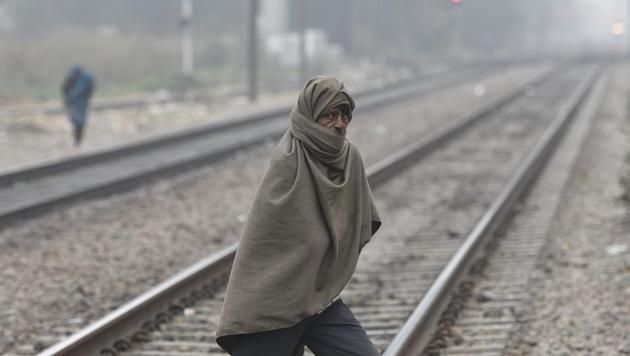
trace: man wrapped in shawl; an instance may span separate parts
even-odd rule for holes
[[[290,127],[280,141],[272,156],[270,165],[258,189],[238,246],[227,289],[217,334],[217,343],[234,356],[285,356],[302,355],[305,345],[318,356],[346,355],[369,356],[379,354],[350,310],[338,297],[354,272],[360,252],[381,224],[372,196],[361,157],[357,149],[345,136],[355,103],[341,81],[333,76],[313,77],[307,82],[290,114]]]

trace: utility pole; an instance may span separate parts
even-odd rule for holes
[[[462,5],[462,0],[451,0],[451,27],[450,31],[451,35],[451,50],[454,55],[458,56],[461,48],[461,31],[462,23],[461,25],[462,18],[461,14],[463,3]]]
[[[181,46],[181,56],[182,74],[188,79],[192,79],[194,70],[194,57],[193,40],[192,25],[193,7],[192,0],[181,0],[181,31],[182,35]]]
[[[297,85],[302,86],[307,81],[308,77],[308,61],[306,53],[306,7],[305,0],[297,0],[298,6],[298,11],[297,17],[298,21],[299,41],[298,47],[299,73],[299,77],[300,83]]]
[[[251,102],[255,102],[257,99],[257,28],[258,0],[249,0],[248,13],[248,52],[248,81],[249,91],[248,95]]]

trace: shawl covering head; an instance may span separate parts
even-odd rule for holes
[[[315,120],[322,114],[338,105],[349,105],[350,109],[354,109],[354,101],[341,82],[335,77],[314,77],[307,82],[290,114],[290,127],[280,141],[272,156],[270,165],[259,186],[239,243],[230,276],[217,333],[217,343],[231,353],[232,345],[230,336],[290,327],[321,311],[340,293],[354,272],[360,252],[381,224],[367,179],[361,156],[355,146],[342,134],[319,125]],[[342,100],[335,100],[339,93],[343,94]]]

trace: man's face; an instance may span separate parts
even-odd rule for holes
[[[322,126],[329,129],[334,130],[340,134],[345,135],[349,120],[347,116],[343,111],[338,108],[332,110],[319,117],[318,122]]]

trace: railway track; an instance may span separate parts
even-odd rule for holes
[[[286,115],[291,110],[289,106],[270,109],[263,112],[237,117],[227,117],[219,123],[159,137],[117,148],[65,159],[54,162],[28,167],[0,175],[0,224],[48,210],[53,206],[91,197],[100,196],[122,191],[154,177],[178,172],[222,159],[238,151],[280,136],[287,127]],[[429,77],[421,81],[410,81],[398,83],[385,88],[366,90],[357,94],[362,110],[369,111],[416,97],[481,76],[491,70],[485,67],[475,69]]]
[[[493,236],[504,236],[516,205],[537,178],[567,130],[598,76],[598,70],[594,68],[587,74],[537,142],[469,234],[462,245],[444,267],[409,318],[384,353],[388,356],[421,354],[429,346],[425,354],[485,354],[500,355],[512,325],[502,311],[513,309],[525,299],[528,267],[532,268],[545,236],[544,229],[520,235],[499,248]],[[554,213],[554,205],[549,202],[558,196],[562,188],[562,184],[571,172],[565,165],[574,161],[585,133],[597,99],[595,95],[590,97],[588,113],[581,116],[576,129],[565,148],[561,163],[566,164],[553,172],[554,178],[543,182],[549,190],[538,188],[538,205],[531,206],[526,215],[540,226],[548,225]],[[463,333],[471,340],[467,346],[460,346],[464,336],[459,335],[458,346],[447,348],[443,337],[453,334],[452,325],[456,319],[458,327],[467,328]],[[481,312],[471,306],[475,303],[470,298],[476,282],[481,282],[480,287],[486,294],[476,299],[482,303],[490,301]],[[488,278],[466,278],[485,274]],[[490,259],[494,265],[487,269]],[[456,318],[462,311],[462,319]],[[574,156],[567,160],[567,155]],[[428,343],[433,336],[433,343]]]
[[[385,197],[387,228],[366,248],[354,277],[342,295],[362,322],[378,347],[391,353],[401,334],[392,341],[397,331],[414,309],[420,297],[456,250],[462,246],[462,238],[474,225],[475,221],[492,202],[493,197],[521,161],[523,154],[549,126],[554,116],[540,114],[550,110],[568,118],[592,81],[593,74],[589,75],[572,94],[570,103],[560,108],[558,103],[563,102],[584,71],[584,67],[577,67],[537,85],[539,95],[534,98],[518,95],[530,91],[523,86],[501,98],[485,109],[461,119],[459,124],[437,133],[369,169],[369,180],[377,187],[377,194]],[[198,263],[87,328],[45,351],[40,355],[87,355],[92,354],[115,355],[194,355],[221,354],[212,341],[222,297],[222,289],[236,248],[232,247]],[[420,157],[424,157],[422,163],[410,167],[405,174],[393,177]],[[415,333],[407,333],[406,340],[421,340],[425,344],[429,336],[418,337]],[[458,140],[431,154],[438,146],[459,135]],[[446,202],[442,192],[450,190],[455,201]],[[427,196],[427,187],[432,183],[441,187]],[[438,318],[443,306],[432,311]],[[386,190],[381,186],[390,177]],[[472,126],[480,117],[485,119]],[[417,344],[407,341],[402,345]]]
[[[438,327],[437,336],[430,342],[427,353],[445,355],[503,355],[507,350],[508,340],[521,320],[529,317],[522,313],[530,296],[528,279],[537,264],[550,231],[557,223],[557,211],[565,186],[573,173],[575,165],[594,119],[606,86],[608,75],[604,74],[594,85],[591,95],[585,100],[562,141],[558,143],[557,151],[550,157],[546,168],[533,183],[525,198],[520,201],[517,211],[502,222],[495,233],[491,235],[483,251],[473,263],[474,267],[459,285],[460,291],[443,316]]]

